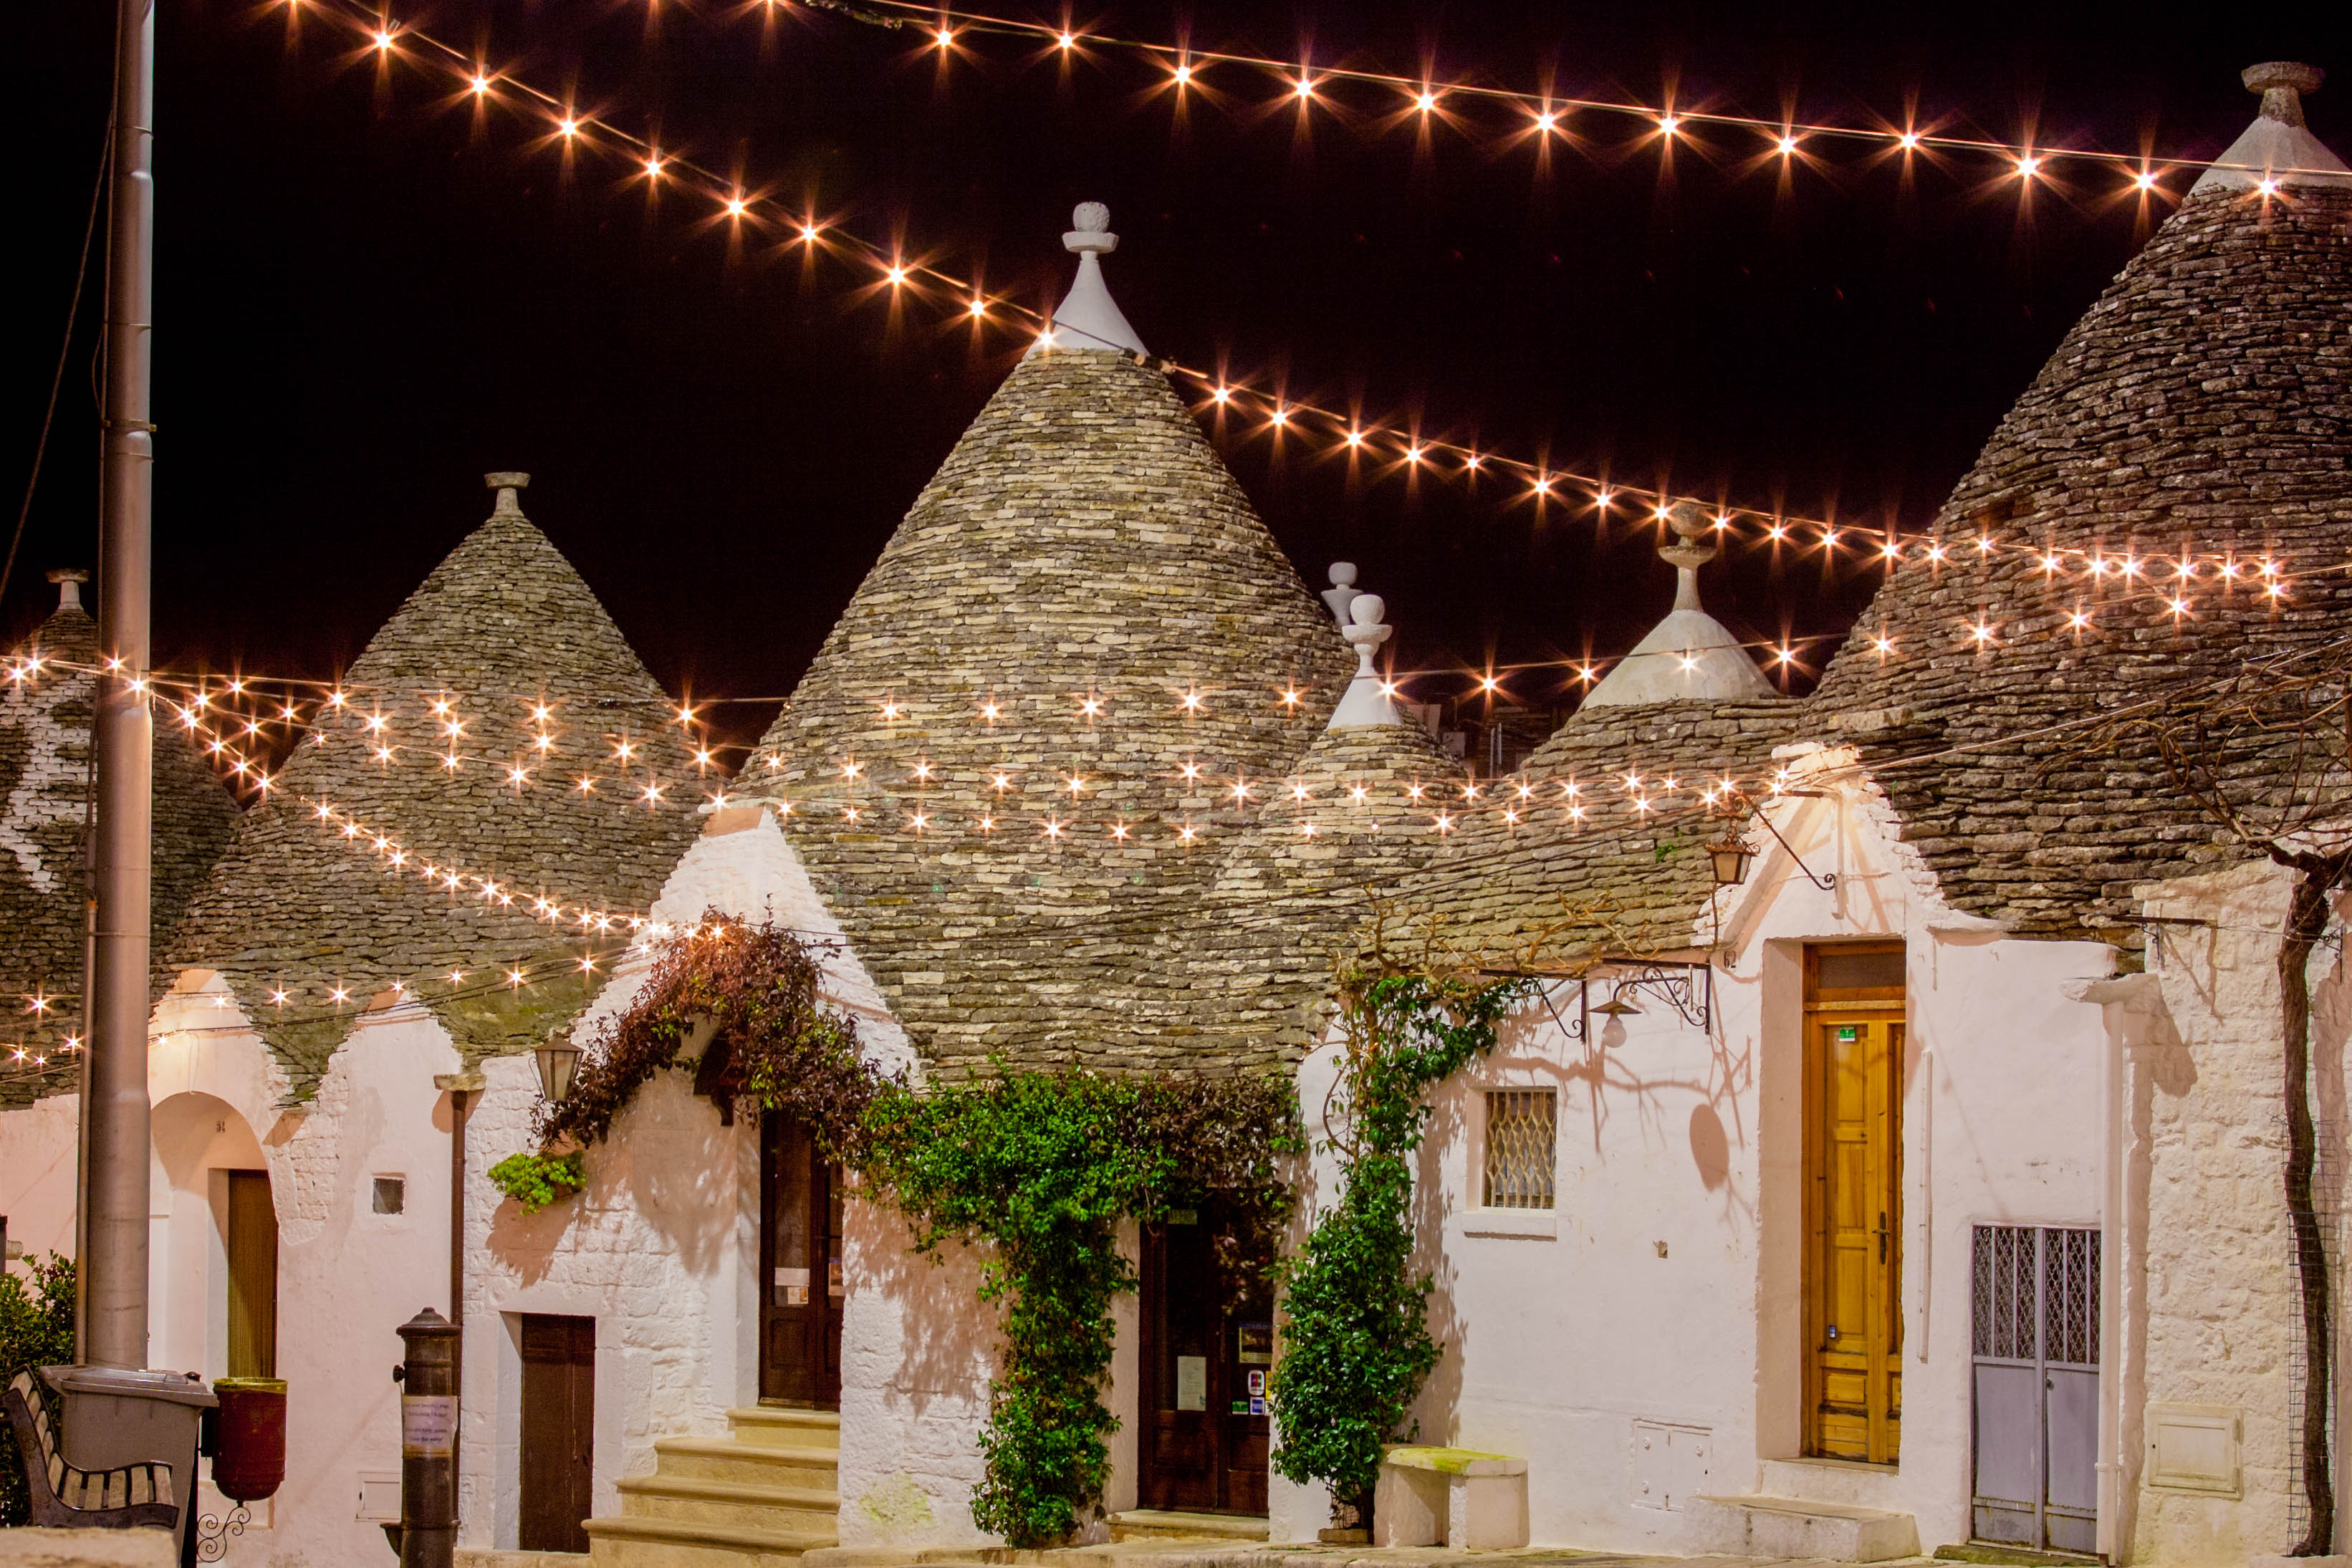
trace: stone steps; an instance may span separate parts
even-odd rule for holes
[[[803,1553],[837,1545],[838,1416],[828,1412],[748,1407],[730,1411],[728,1437],[667,1437],[656,1440],[656,1472],[620,1480],[621,1514],[586,1521],[593,1568],[798,1568]]]
[[[1918,1540],[1915,1519],[1907,1513],[1852,1504],[1754,1493],[1743,1496],[1697,1496],[1689,1500],[1706,1552],[1735,1556],[1819,1559],[1840,1562],[1875,1563],[1918,1555]]]

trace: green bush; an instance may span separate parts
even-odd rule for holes
[[[920,1094],[892,1084],[869,1107],[863,1144],[868,1197],[894,1202],[914,1223],[917,1249],[932,1252],[946,1239],[983,1242],[982,1300],[1004,1302],[1001,1366],[980,1440],[986,1472],[971,1502],[975,1523],[1023,1547],[1066,1539],[1101,1496],[1108,1473],[1108,1437],[1118,1425],[1098,1397],[1114,1343],[1113,1301],[1137,1285],[1133,1265],[1116,1244],[1122,1218],[1155,1219],[1171,1207],[1209,1206],[1229,1289],[1246,1290],[1245,1272],[1265,1273],[1291,1198],[1278,1174],[1279,1156],[1298,1147],[1295,1103],[1286,1083],[1262,1077],[1213,1081],[1112,1080],[1073,1071],[1055,1074],[1015,1073]]]
[[[1430,1113],[1426,1090],[1495,1048],[1498,1022],[1527,988],[1521,980],[1382,970],[1349,975],[1341,987],[1342,1045],[1329,1124],[1339,1128],[1327,1146],[1338,1155],[1340,1190],[1286,1270],[1282,1353],[1268,1379],[1267,1396],[1281,1435],[1271,1463],[1293,1482],[1328,1481],[1337,1505],[1368,1522],[1383,1444],[1410,1437],[1402,1428],[1416,1396],[1442,1351],[1426,1326],[1431,1275],[1412,1273],[1411,1154],[1421,1143]]]
[[[517,1153],[494,1165],[488,1173],[488,1179],[528,1213],[536,1212],[581,1190],[584,1186],[584,1152],[576,1150],[567,1154]]]
[[[0,1388],[27,1369],[73,1362],[76,1279],[74,1262],[52,1251],[45,1260],[28,1261],[30,1279],[0,1270]],[[0,1528],[23,1525],[29,1517],[29,1500],[13,1432],[0,1421]]]

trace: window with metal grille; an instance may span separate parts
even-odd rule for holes
[[[1493,1090],[1486,1093],[1486,1134],[1483,1167],[1483,1206],[1491,1208],[1549,1209],[1554,1207],[1555,1093],[1554,1090]]]

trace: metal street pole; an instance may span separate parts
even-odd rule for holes
[[[154,0],[121,0],[114,119],[100,591],[102,654],[96,723],[97,827],[94,859],[95,930],[86,988],[90,1012],[87,1142],[85,1363],[136,1369],[147,1365],[150,1107],[147,1076],[149,1001],[152,729],[145,686],[150,660],[152,474],[151,359],[153,190],[152,172]]]

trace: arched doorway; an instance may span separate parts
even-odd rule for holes
[[[269,1174],[258,1139],[241,1112],[215,1095],[186,1092],[168,1097],[154,1108],[152,1125],[156,1159],[151,1212],[166,1217],[151,1297],[150,1364],[201,1371],[205,1376],[276,1376],[278,1275],[278,1225]]]

